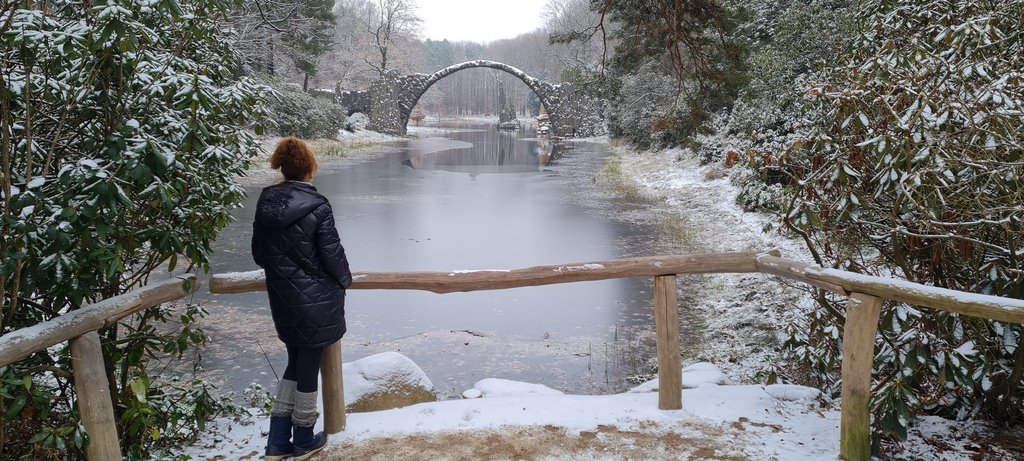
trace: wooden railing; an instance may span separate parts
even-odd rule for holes
[[[676,281],[677,274],[761,272],[800,281],[849,298],[843,339],[840,456],[849,460],[870,460],[870,420],[869,403],[874,344],[882,304],[886,298],[929,308],[1007,322],[1024,323],[1024,300],[973,294],[815,266],[780,258],[777,252],[763,253],[737,253],[646,257],[507,270],[354,274],[351,289],[410,289],[444,293],[488,290],[634,277],[654,277],[654,301],[659,377],[659,409],[680,409],[682,405],[681,360]],[[134,312],[185,296],[199,287],[195,279],[171,279],[81,309],[39,325],[0,336],[0,368],[62,341],[70,341],[82,420],[91,442],[86,451],[90,460],[120,459],[121,455],[96,330],[114,325],[118,320]],[[345,422],[340,341],[326,350],[322,363],[324,430],[331,434],[344,430]],[[210,293],[236,293],[266,290],[261,270],[246,273],[216,274],[210,280]]]
[[[105,369],[98,330],[116,325],[122,319],[130,315],[161,304],[179,299],[197,290],[200,282],[193,276],[175,277],[134,290],[123,295],[103,300],[45,322],[0,336],[0,368],[67,340],[70,344],[75,390],[82,423],[90,441],[86,448],[86,454],[89,460],[117,460],[122,459],[117,433],[110,389]]]

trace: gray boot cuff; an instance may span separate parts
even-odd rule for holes
[[[278,387],[276,400],[271,410],[271,416],[292,416],[296,402],[297,382],[290,380],[281,380]]]
[[[292,414],[292,421],[295,426],[304,427],[310,427],[314,426],[319,416],[317,409],[317,400],[318,392],[296,392],[296,401],[294,411]]]

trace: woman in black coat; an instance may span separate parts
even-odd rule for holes
[[[288,137],[279,142],[270,160],[272,168],[281,170],[285,180],[262,190],[258,203],[253,228],[252,251],[255,262],[265,270],[268,296],[275,328],[288,353],[288,363],[277,391],[277,398],[272,410],[265,461],[277,461],[291,457],[297,461],[307,459],[326,445],[327,438],[323,431],[313,435],[313,428],[319,416],[317,409],[318,376],[324,348],[340,339],[346,331],[344,312],[345,293],[352,280],[344,249],[339,238],[330,204],[311,184],[318,165],[310,149],[299,139]]]

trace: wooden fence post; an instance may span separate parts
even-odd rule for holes
[[[346,422],[342,363],[341,344],[340,340],[326,348],[322,357],[321,366],[321,374],[323,383],[324,429],[327,434],[334,434],[344,430]]]
[[[659,409],[666,410],[682,409],[681,394],[682,387],[681,375],[680,336],[676,287],[676,275],[655,277],[655,314],[657,353],[659,370]]]
[[[75,390],[82,423],[90,440],[86,448],[86,457],[92,461],[121,460],[122,458],[115,422],[112,401],[103,359],[99,335],[95,330],[80,336],[69,340],[72,360]]]
[[[840,458],[850,461],[867,461],[871,459],[870,414],[869,408],[875,340],[883,299],[861,293],[852,293],[847,304],[847,314],[843,337],[843,355],[842,364]]]

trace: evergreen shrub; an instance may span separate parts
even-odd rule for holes
[[[1021,270],[1021,244],[1024,240],[1024,111],[1024,1],[982,2],[963,0],[874,0],[858,15],[859,31],[851,63],[827,71],[812,91],[821,117],[808,143],[788,156],[784,167],[800,180],[790,189],[791,204],[784,215],[788,227],[802,236],[819,264],[862,273],[893,277],[945,288],[1017,298],[1024,298],[1024,274]],[[1022,326],[937,311],[892,302],[884,307],[876,344],[872,409],[880,437],[905,438],[908,425],[917,415],[932,414],[955,418],[987,418],[1009,423],[1024,421],[1024,349],[1019,347]],[[823,296],[805,324],[791,325],[791,350],[825,387],[837,392],[840,352],[837,340],[845,322],[842,302]]]
[[[273,84],[275,92],[266,99],[269,117],[275,127],[276,134],[280,136],[294,136],[305,139],[324,138],[337,138],[339,130],[346,128],[347,122],[346,111],[344,107],[326,99],[314,97],[304,92],[300,88],[287,84]]]
[[[221,31],[231,0],[186,0],[85,2],[54,0],[46,2],[6,2],[0,13],[0,245],[0,335],[27,328],[174,273],[208,271],[212,243],[246,196],[238,181],[259,148],[251,132],[260,132],[265,88],[251,80],[234,78],[233,53]],[[198,348],[208,340],[197,322],[206,314],[201,306],[185,303],[149,309],[99,331],[122,449],[128,459],[141,459],[196,435],[212,417],[235,414],[235,408],[215,393],[215,386],[201,379]],[[0,369],[0,459],[82,459],[88,439],[80,427],[67,345],[61,343]]]

